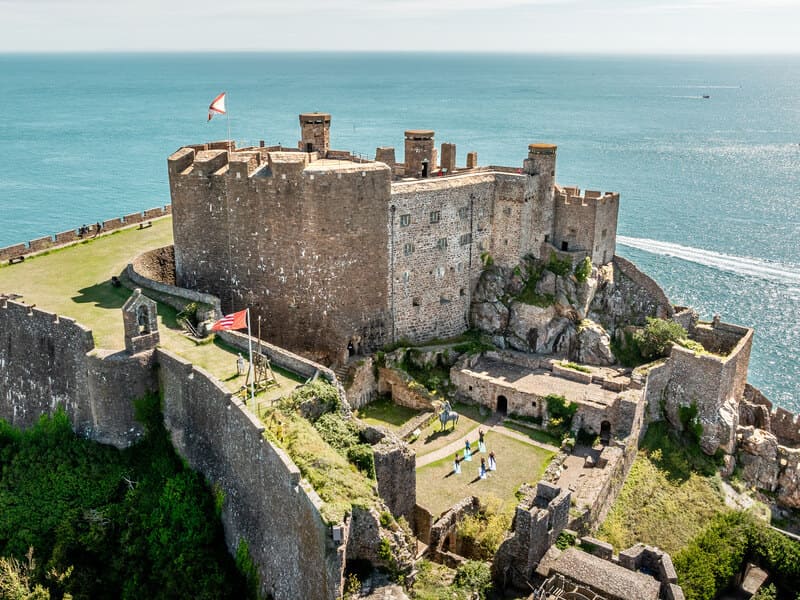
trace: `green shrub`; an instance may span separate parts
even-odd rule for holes
[[[669,355],[673,343],[676,343],[687,338],[687,332],[680,324],[673,321],[647,317],[647,324],[644,329],[636,334],[635,338],[639,351],[644,359],[653,360]]]
[[[576,539],[574,535],[563,530],[558,536],[556,540],[555,544],[558,549],[563,551],[570,547],[574,545]]]
[[[571,258],[559,259],[555,252],[551,252],[546,268],[548,270],[559,276],[567,276],[572,270],[572,263]]]
[[[592,271],[592,263],[591,258],[587,256],[584,260],[577,264],[575,267],[574,273],[577,281],[581,283],[585,282],[591,273]]]
[[[692,402],[690,406],[678,406],[678,416],[684,432],[691,442],[698,443],[703,433],[703,428],[698,418],[698,410],[696,402]]]
[[[472,592],[476,592],[481,600],[488,598],[493,589],[490,565],[486,562],[472,561],[468,561],[457,568],[454,580],[454,585],[459,588]]]
[[[478,513],[464,517],[458,526],[458,533],[471,549],[470,557],[483,560],[491,560],[505,537],[511,525],[511,518],[509,514],[499,512],[501,501],[495,498],[490,498],[485,506]]]
[[[535,290],[544,270],[542,266],[535,263],[528,263],[526,267],[526,274],[524,278],[524,284],[522,288],[515,298],[519,302],[544,308],[551,306],[555,303],[555,296],[552,294],[540,294]]]
[[[285,410],[299,411],[304,414],[315,415],[338,411],[341,407],[341,401],[337,388],[323,379],[319,378],[309,383],[297,388],[288,397],[281,399],[280,406]]]
[[[578,408],[577,404],[569,402],[563,395],[551,394],[544,398],[547,408],[547,412],[549,416],[548,429],[553,435],[567,435],[571,425],[572,419]]]
[[[480,254],[480,258],[485,269],[486,268],[490,267],[495,263],[491,255],[488,251],[485,251]]]
[[[358,444],[348,448],[346,456],[349,462],[354,465],[373,481],[376,477],[374,454],[371,447],[367,444]]]

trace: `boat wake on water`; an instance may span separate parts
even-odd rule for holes
[[[754,258],[736,256],[704,249],[689,247],[667,242],[649,239],[618,236],[617,243],[658,255],[673,257],[720,270],[737,274],[789,284],[800,284],[800,268],[780,263]]]

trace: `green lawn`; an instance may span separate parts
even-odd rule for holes
[[[485,408],[485,414],[481,414],[480,407],[456,403],[453,408],[459,415],[459,421],[454,431],[452,425],[448,425],[445,431],[441,430],[440,420],[436,419],[427,426],[416,441],[411,444],[418,456],[423,456],[450,444],[460,439],[463,441],[467,436],[471,437],[473,442],[477,440],[477,428],[491,417],[491,413]]]
[[[112,276],[119,276],[126,266],[138,255],[146,251],[172,244],[172,218],[152,220],[152,227],[141,229],[126,229],[27,259],[22,263],[0,267],[0,292],[14,293],[22,296],[19,300],[45,310],[70,317],[91,329],[97,347],[115,350],[124,348],[124,340],[121,308],[131,293],[127,288],[114,288],[109,281]],[[176,310],[159,302],[158,311],[161,346],[174,352],[222,380],[231,391],[237,391],[244,383],[244,377],[235,377],[237,351],[218,340],[205,340],[199,344],[183,334],[175,319]],[[290,393],[297,384],[295,377],[279,377],[282,387],[267,392],[263,397],[269,399]]]
[[[437,516],[465,497],[474,495],[484,499],[494,496],[502,500],[503,504],[499,510],[508,510],[516,504],[515,492],[523,482],[535,483],[539,480],[554,453],[495,432],[488,432],[486,436],[487,451],[494,451],[498,461],[498,470],[491,473],[486,480],[477,479],[481,456],[488,459],[488,454],[474,454],[472,462],[462,462],[462,471],[460,475],[453,475],[453,455],[417,469],[417,502]],[[477,441],[473,448],[477,449]]]
[[[405,407],[395,404],[391,399],[381,398],[357,410],[357,417],[367,423],[372,425],[383,426],[391,430],[398,430],[410,420],[419,414],[420,411]]]

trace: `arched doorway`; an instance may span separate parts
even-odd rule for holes
[[[503,395],[498,395],[497,400],[496,411],[502,415],[506,415],[508,410],[508,403],[507,398]]]
[[[602,444],[607,446],[610,441],[611,437],[611,423],[608,421],[602,421],[601,425],[600,434],[600,439]]]

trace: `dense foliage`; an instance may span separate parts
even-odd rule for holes
[[[175,452],[161,420],[158,397],[149,397],[137,404],[137,417],[148,426],[144,439],[125,452],[76,437],[63,411],[50,418],[44,416],[35,427],[21,433],[0,420],[0,555],[21,561],[32,549],[36,560],[28,562],[30,583],[43,585],[54,599],[70,594],[75,598],[157,598],[184,597],[203,598],[248,597],[247,585],[226,550],[215,498],[200,476],[186,467]]]
[[[418,571],[412,590],[412,597],[416,600],[472,600],[477,597],[481,600],[485,600],[490,597],[493,589],[489,564],[475,561],[467,561],[455,571],[445,566],[424,560],[418,563],[417,567]]]
[[[705,349],[699,342],[689,339],[687,331],[678,323],[668,320],[648,317],[646,326],[642,329],[634,332],[625,332],[622,341],[612,342],[612,349],[617,359],[625,366],[637,366],[669,355],[673,344],[677,344],[697,353],[706,353]]]
[[[592,271],[592,263],[591,259],[588,255],[584,260],[579,263],[575,266],[574,272],[576,280],[581,283],[587,280]]]
[[[693,541],[673,558],[687,600],[711,600],[728,586],[747,561],[756,563],[768,572],[777,590],[777,597],[793,599],[800,586],[800,543],[791,540],[748,513],[740,512],[730,512],[716,516]]]
[[[568,435],[571,425],[572,419],[578,408],[577,404],[569,402],[564,396],[553,394],[549,394],[544,399],[546,403],[549,420],[547,426],[549,433],[557,437],[563,437]]]

